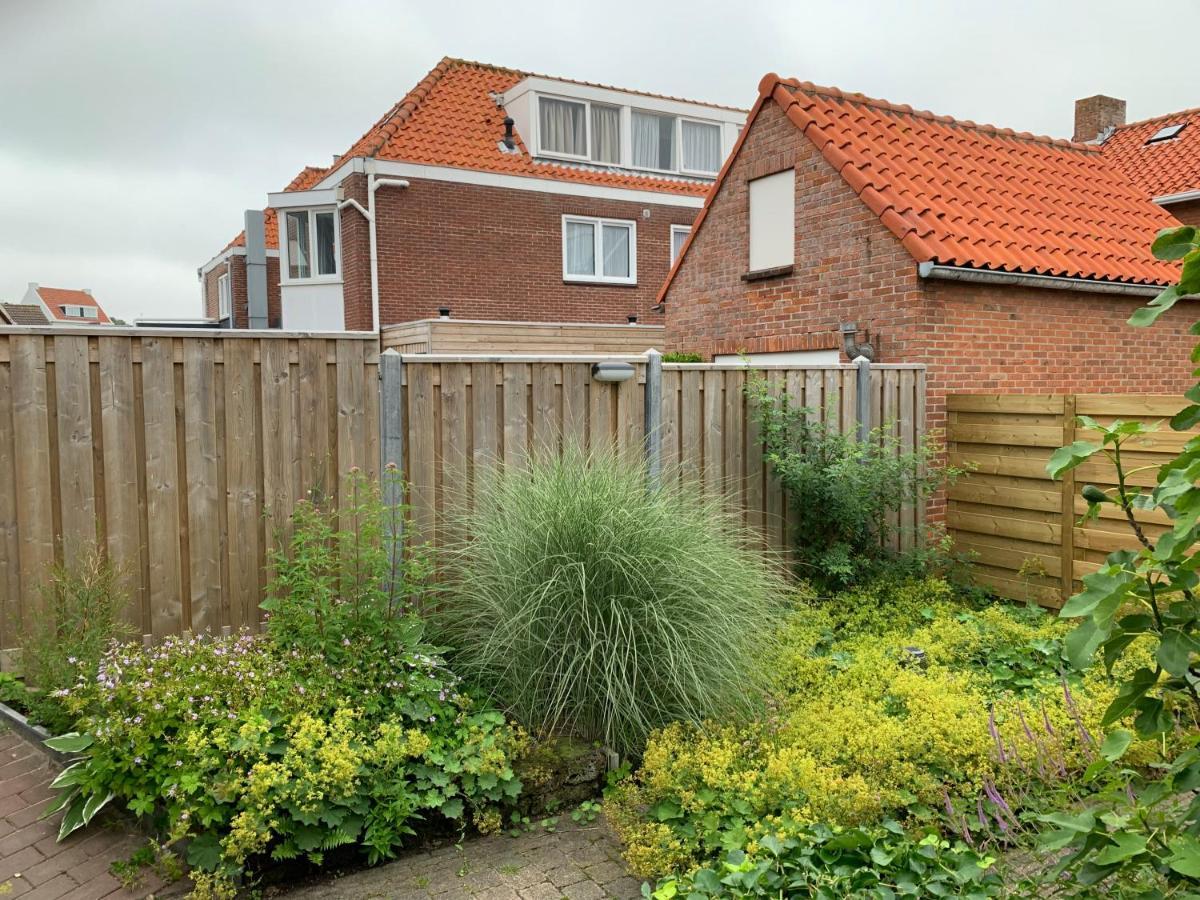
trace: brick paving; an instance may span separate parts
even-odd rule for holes
[[[498,835],[468,840],[461,845],[408,854],[395,862],[286,892],[286,900],[417,900],[467,898],[474,900],[630,900],[640,897],[641,881],[630,876],[621,860],[619,845],[601,820],[584,826],[563,817],[556,832],[535,830],[516,837]]]
[[[102,813],[89,828],[78,831],[62,843],[57,843],[58,816],[45,820],[40,817],[53,795],[48,786],[58,772],[48,762],[45,755],[22,738],[0,726],[0,899],[5,900],[99,900],[103,898],[145,898],[161,887],[151,875],[136,889],[128,890],[109,871],[110,862],[127,858],[148,840],[119,817]]]

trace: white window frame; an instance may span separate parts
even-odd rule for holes
[[[232,304],[231,277],[228,271],[217,278],[218,319],[232,319]]]
[[[676,128],[676,140],[679,153],[679,173],[694,175],[709,178],[715,178],[719,173],[724,160],[724,137],[721,123],[692,117],[678,116]],[[717,126],[718,132],[719,159],[717,169],[712,171],[690,169],[684,168],[682,130],[684,121],[694,124],[713,126]]]
[[[340,218],[336,207],[319,207],[283,208],[277,210],[277,227],[279,234],[280,272],[280,282],[284,285],[337,284],[343,282],[340,240]],[[305,278],[292,278],[289,273],[290,263],[288,256],[287,216],[296,213],[307,213],[309,222],[310,256],[312,274]],[[332,213],[334,218],[334,249],[335,273],[331,275],[316,275],[317,266],[315,213]]]
[[[60,304],[60,310],[65,318],[84,319],[86,320],[99,319],[98,311],[93,307],[74,304]]]
[[[673,224],[670,227],[670,244],[669,248],[670,256],[670,264],[674,265],[678,257],[675,251],[675,238],[676,234],[690,235],[692,230],[692,226]],[[681,253],[686,240],[680,248]]]
[[[596,101],[597,105],[618,108],[620,118],[620,160],[616,162],[594,160],[591,155],[593,149],[592,116],[593,101],[561,94],[537,93],[533,96],[534,112],[531,123],[536,133],[537,157],[563,160],[624,169],[636,172],[647,172],[676,175],[682,174],[715,180],[726,155],[724,122],[643,107]],[[544,146],[540,132],[540,103],[543,98],[577,104],[584,107],[587,153],[583,155],[570,154],[549,150]],[[677,168],[668,169],[634,166],[632,154],[632,115],[635,111],[659,117],[665,116],[674,119],[673,136],[677,162]],[[682,123],[685,121],[695,124],[717,127],[721,159],[716,170],[710,171],[683,168]]]
[[[565,282],[580,283],[637,285],[637,221],[576,215],[563,215],[561,230],[562,276]],[[593,225],[595,272],[591,275],[569,274],[567,270],[567,225],[572,222]],[[629,244],[629,276],[604,276],[603,271],[603,225],[628,227],[630,231]]]

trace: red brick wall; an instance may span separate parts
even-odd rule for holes
[[[438,307],[449,306],[455,318],[624,323],[631,314],[644,323],[661,323],[661,315],[650,311],[669,266],[670,224],[691,224],[697,211],[693,208],[613,201],[409,178],[409,189],[380,188],[376,197],[381,322],[385,325],[438,315]],[[562,277],[562,217],[565,213],[636,220],[637,224],[637,286],[565,284]],[[347,327],[370,327],[369,265],[366,228],[359,228],[346,208],[342,214]],[[643,209],[650,209],[650,218],[642,218]]]
[[[204,275],[205,315],[214,319],[219,315],[218,298],[218,278],[228,270],[231,274],[231,293],[235,328],[249,328],[246,286],[246,267],[244,255],[233,255],[222,265],[217,266]],[[266,258],[267,277],[268,327],[278,329],[281,325],[279,259],[275,255]]]
[[[373,321],[371,292],[369,242],[369,224],[363,215],[351,206],[342,208],[340,215],[341,237],[341,260],[343,276],[344,327],[350,330],[371,330]],[[353,174],[341,182],[346,198],[357,200],[364,209],[368,209],[367,180],[364,174]],[[383,188],[377,194],[377,199],[385,192],[393,189]]]

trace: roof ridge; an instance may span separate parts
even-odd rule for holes
[[[1131,122],[1126,123],[1115,127],[1115,131],[1141,126],[1153,123],[1157,121],[1179,117],[1189,117],[1195,115],[1200,114],[1200,107],[1193,107],[1162,114]]]
[[[466,62],[445,55],[415,86],[366,132],[359,139],[359,141],[375,133],[377,139],[366,149],[365,156],[372,157],[396,134],[438,83],[447,71]],[[359,142],[355,141],[352,147]]]
[[[821,95],[933,121],[969,129],[988,134],[1094,153],[1100,151],[1100,146],[1028,132],[1018,132],[1013,129],[934,113],[928,110],[915,109],[909,104],[898,104],[882,99],[870,97],[861,93],[842,90],[836,87],[818,85],[811,82],[802,82],[794,78],[783,78],[772,73],[762,79],[760,90],[770,91],[773,85],[768,85],[769,80],[805,93]]]

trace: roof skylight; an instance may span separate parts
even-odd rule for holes
[[[1170,140],[1178,136],[1187,123],[1177,123],[1167,125],[1161,128],[1151,137],[1145,142],[1148,144]]]

